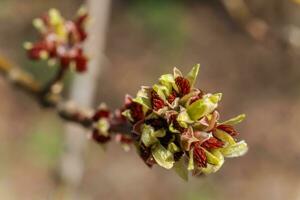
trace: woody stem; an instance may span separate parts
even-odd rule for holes
[[[52,101],[54,100],[51,100],[51,96],[53,95],[60,96],[61,90],[61,89],[63,89],[58,87],[63,87],[63,85],[61,85],[64,77],[66,73],[66,68],[59,67],[59,68],[56,74],[44,87],[39,93],[38,95],[40,100],[40,103],[45,107],[50,107],[55,106],[55,102]],[[58,90],[54,90],[56,85],[59,89]]]
[[[48,97],[54,85],[58,84],[62,79],[66,73],[66,69],[60,69],[54,78],[43,88],[39,82],[35,79],[28,73],[21,69],[15,66],[7,59],[0,55],[0,74],[9,82],[21,90],[34,98],[40,104],[42,108],[51,108],[61,118],[66,121],[78,124],[88,129],[92,129],[92,119],[93,110],[85,108],[82,108],[69,101],[66,101],[62,98],[57,98],[53,99]],[[126,121],[122,122],[116,120],[112,120],[110,132],[115,133],[119,133],[127,135],[131,133],[131,127]]]

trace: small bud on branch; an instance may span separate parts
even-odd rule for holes
[[[85,24],[88,17],[87,12],[82,9],[80,11],[74,20],[66,20],[62,17],[60,12],[56,9],[52,9],[47,13],[41,17],[34,20],[33,24],[37,30],[40,34],[40,40],[34,43],[26,42],[24,45],[24,47],[27,51],[29,58],[33,60],[48,60],[49,64],[57,63],[62,68],[67,69],[72,67],[78,72],[83,72],[87,70],[87,64],[88,60],[83,50],[83,43],[87,37],[87,34],[85,30]]]

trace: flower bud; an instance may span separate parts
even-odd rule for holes
[[[161,76],[158,83],[150,87],[143,87],[137,94],[136,98],[127,98],[123,112],[123,116],[127,118],[132,123],[134,128],[132,138],[136,140],[136,146],[142,158],[149,167],[155,164],[167,169],[174,168],[177,173],[182,177],[186,178],[189,170],[193,170],[193,174],[207,174],[214,173],[220,169],[224,162],[224,157],[235,157],[243,155],[247,152],[247,146],[244,141],[238,142],[232,137],[236,135],[236,132],[232,125],[242,121],[245,116],[241,115],[223,123],[219,123],[220,115],[217,109],[222,96],[221,93],[212,94],[203,92],[199,88],[194,88],[196,77],[199,71],[199,65],[195,65],[185,78],[177,68],[175,68],[173,74],[166,74]]]
[[[59,63],[61,68],[70,68],[74,65],[76,72],[86,72],[88,65],[88,58],[84,53],[82,48],[84,40],[87,38],[87,34],[85,30],[85,22],[89,16],[86,12],[82,12],[73,20],[68,20],[64,19],[60,12],[55,9],[50,9],[46,14],[41,17],[34,20],[33,24],[41,36],[39,41],[33,44],[27,42],[24,46],[28,53],[28,57],[33,60],[50,60],[52,61],[47,63]]]

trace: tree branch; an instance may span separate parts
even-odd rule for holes
[[[14,66],[10,61],[2,56],[0,56],[0,73],[10,82],[14,85],[18,87],[25,92],[35,96],[41,89],[40,83],[34,79],[31,75],[24,71]]]
[[[55,98],[59,98],[60,95],[63,87],[62,81],[66,72],[66,68],[60,67],[57,72],[53,79],[50,80],[45,86],[38,94],[40,101],[40,102],[43,106],[48,107],[55,106],[55,102],[51,101],[50,99],[50,101],[47,99]]]
[[[57,75],[44,87],[28,73],[21,69],[15,66],[7,59],[0,55],[0,73],[11,83],[22,91],[33,97],[43,108],[50,108],[54,110],[61,118],[69,122],[75,123],[80,125],[85,128],[91,130],[93,127],[92,114],[93,116],[93,110],[88,108],[82,108],[78,106],[74,103],[70,101],[65,101],[62,97],[57,93],[54,99],[53,95],[48,96],[51,92],[51,88],[56,84],[61,81],[65,70],[59,71]],[[112,125],[110,131],[115,134],[116,132],[127,135],[131,133],[131,126],[126,122],[122,122],[112,119]]]

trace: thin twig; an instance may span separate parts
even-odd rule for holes
[[[41,90],[41,86],[39,82],[34,79],[30,74],[16,67],[7,59],[2,56],[0,56],[0,73],[9,81],[13,84],[31,95],[35,95]]]
[[[55,102],[54,102],[50,100],[52,95],[60,96],[62,89],[63,86],[61,82],[62,82],[67,70],[65,69],[67,68],[60,67],[59,68],[56,74],[53,79],[51,79],[39,93],[38,95],[40,99],[41,104],[43,104],[43,106],[48,107],[55,106]],[[55,88],[58,88],[56,91]]]
[[[41,84],[28,73],[23,70],[19,68],[14,66],[9,60],[0,55],[0,73],[11,83],[22,91],[31,96],[43,107],[46,108],[50,105],[53,110],[63,119],[69,122],[75,123],[80,125],[85,128],[89,129],[93,129],[93,123],[92,119],[93,111],[92,109],[82,108],[69,101],[66,101],[62,98],[56,98],[54,99],[44,95],[45,88],[51,88],[52,86],[41,87]],[[125,122],[121,123],[116,120],[116,122],[112,122],[111,130],[110,128],[111,133],[119,133],[128,135],[131,131],[130,125]],[[62,73],[66,72],[59,72],[60,74],[55,77],[51,82],[54,84],[61,80]]]

